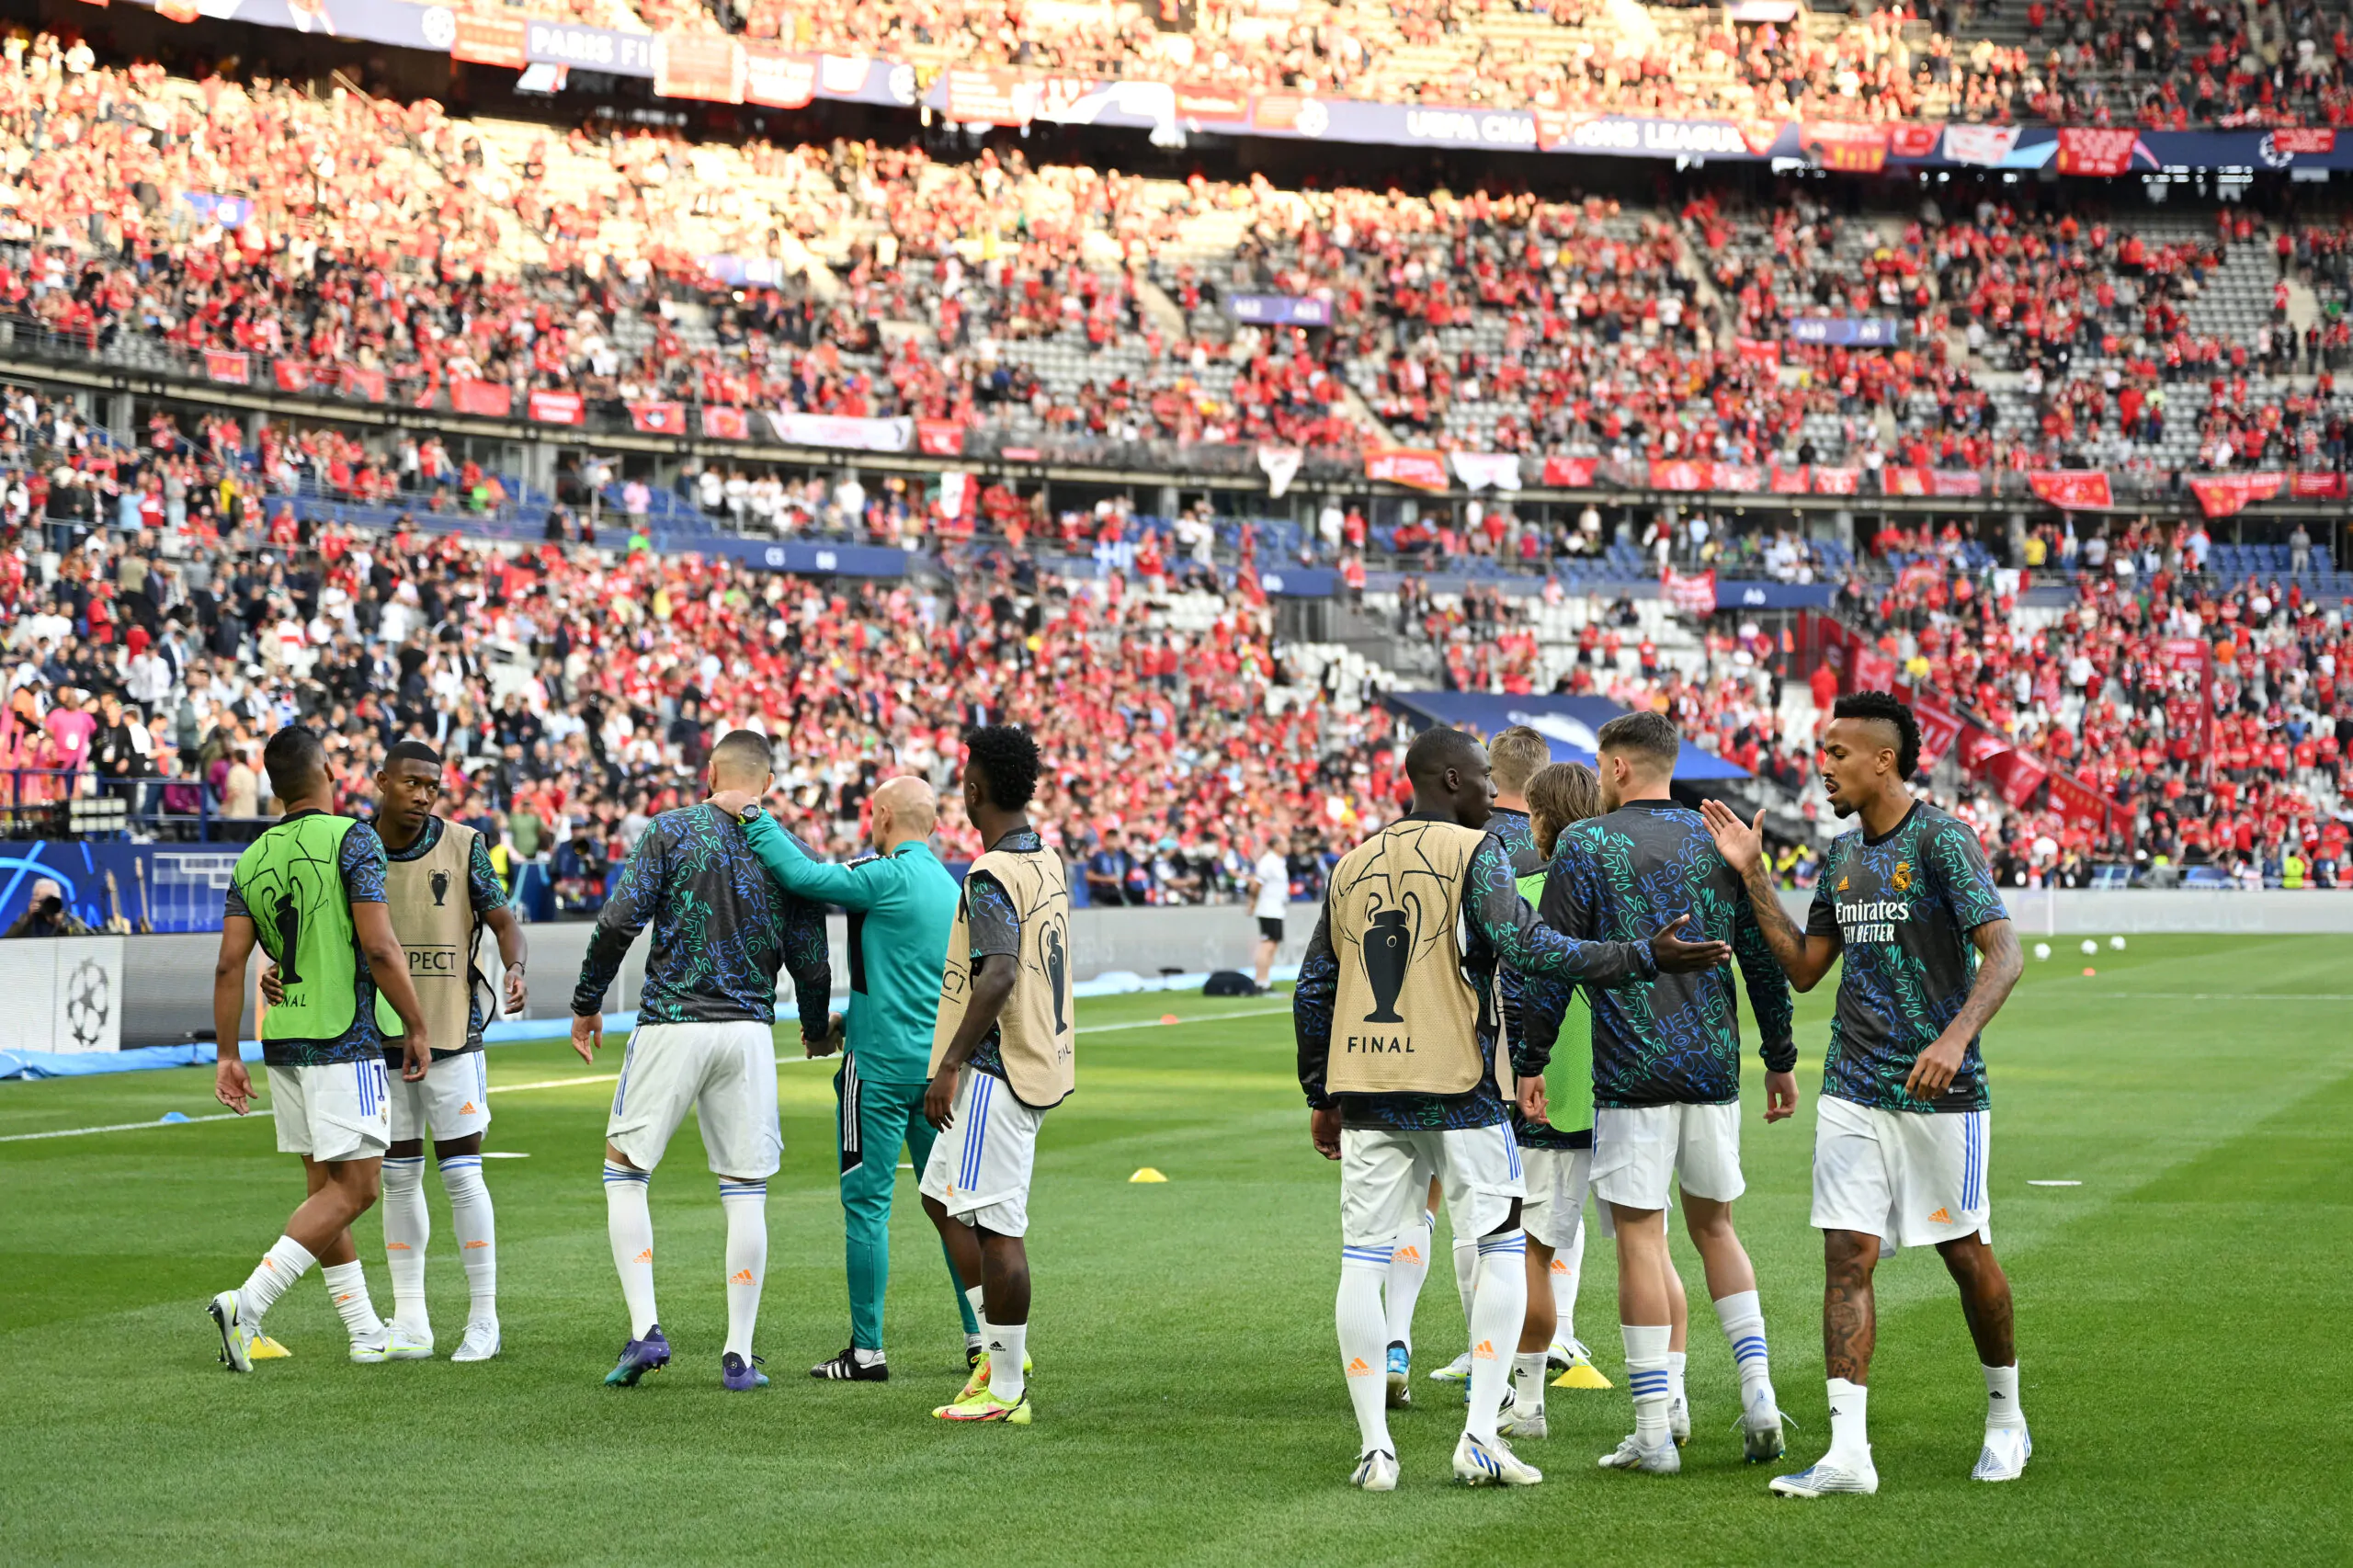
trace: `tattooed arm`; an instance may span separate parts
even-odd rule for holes
[[[1762,851],[1761,810],[1756,823],[1745,824],[1720,801],[1702,801],[1702,815],[1725,861],[1741,879],[1751,903],[1758,930],[1796,992],[1811,992],[1838,958],[1842,946],[1834,925],[1829,933],[1801,930],[1781,904],[1766,869]]]

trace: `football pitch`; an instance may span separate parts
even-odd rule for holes
[[[1736,1380],[1686,1238],[1673,1241],[1695,1305],[1688,1374],[1695,1430],[1679,1478],[1601,1473],[1594,1463],[1629,1427],[1608,1244],[1591,1240],[1576,1326],[1617,1389],[1551,1392],[1552,1437],[1518,1445],[1548,1479],[1528,1492],[1468,1492],[1447,1483],[1460,1395],[1422,1377],[1462,1343],[1449,1264],[1438,1262],[1421,1300],[1414,1408],[1393,1416],[1404,1481],[1392,1496],[1346,1487],[1356,1442],[1333,1339],[1337,1169],[1312,1153],[1281,1003],[1148,995],[1082,1004],[1078,1095],[1046,1119],[1032,1200],[1034,1426],[948,1427],[926,1415],[963,1378],[961,1335],[937,1245],[903,1171],[894,1224],[887,1385],[814,1383],[804,1370],[847,1342],[830,1068],[779,1038],[786,1164],[770,1187],[771,1253],[760,1340],[773,1386],[747,1395],[720,1390],[722,1218],[690,1122],[652,1183],[663,1320],[678,1358],[634,1392],[599,1386],[627,1330],[607,1247],[599,1151],[618,1040],[588,1069],[561,1043],[494,1048],[492,1160],[506,1351],[494,1363],[351,1365],[324,1290],[306,1278],[267,1319],[296,1356],[238,1379],[219,1369],[206,1299],[244,1278],[301,1190],[263,1118],[34,1139],[21,1135],[213,1114],[210,1068],[0,1086],[0,1350],[5,1350],[7,1562],[632,1562],[1071,1563],[2344,1562],[2353,1532],[2353,1352],[2343,1331],[2353,1267],[2353,948],[2339,937],[2142,937],[2087,960],[2070,937],[2028,972],[1990,1037],[1995,1244],[2012,1276],[2033,1463],[2018,1484],[1972,1484],[1984,1393],[1953,1291],[1931,1252],[1883,1263],[1870,1415],[1881,1494],[1808,1504],[1771,1500],[1732,1431]],[[1806,1226],[1813,1112],[1767,1129],[1752,1048],[1740,1223],[1759,1275],[1795,1470],[1824,1447],[1818,1236]],[[465,1318],[464,1289],[439,1183],[430,1179],[434,1323],[446,1358]],[[1800,1085],[1813,1098],[1832,987],[1799,1000]],[[376,1215],[358,1234],[379,1310],[391,1310]]]

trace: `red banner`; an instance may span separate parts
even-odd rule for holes
[[[1853,691],[1879,690],[1885,691],[1893,687],[1896,681],[1897,667],[1893,660],[1875,647],[1859,644],[1855,649],[1850,666]]]
[[[670,435],[683,435],[687,430],[686,405],[674,402],[639,402],[627,404],[633,429],[642,433]]]
[[[1807,467],[1784,468],[1775,464],[1770,470],[1769,485],[1772,493],[1802,494],[1809,492],[1811,477]]]
[[[2137,131],[2128,129],[2069,128],[2057,131],[2056,167],[2059,173],[2100,176],[2122,176],[2130,171],[2136,154],[2147,159],[2150,168],[2159,166],[2142,146]]]
[[[2009,752],[2010,748],[2006,741],[1979,726],[1965,725],[1959,740],[1959,753],[1962,766],[1972,773],[1985,767],[1992,758]]]
[[[814,99],[819,66],[816,58],[782,53],[756,46],[745,47],[745,76],[744,93],[745,102],[787,109],[804,108]]]
[[[1435,449],[1369,449],[1366,454],[1366,472],[1369,480],[1387,482],[1429,491],[1443,491],[1449,487],[1448,472],[1443,454]]]
[[[1778,367],[1781,360],[1781,344],[1772,340],[1761,340],[1743,337],[1738,339],[1736,346],[1738,358],[1744,362],[1768,367]]]
[[[945,456],[960,455],[963,450],[964,426],[961,422],[949,419],[918,418],[915,423],[916,446],[918,450],[927,455]]]
[[[1858,493],[1860,472],[1859,468],[1832,468],[1816,466],[1811,474],[1814,494],[1851,495]]]
[[[1934,124],[1904,122],[1892,125],[1889,131],[1889,148],[1892,155],[1904,158],[1925,159],[1935,155],[1943,127]]]
[[[1881,489],[1883,494],[1893,496],[1926,496],[1930,493],[1927,471],[1919,468],[1889,466],[1881,469]]]
[[[508,416],[512,411],[512,397],[509,388],[500,383],[462,378],[451,380],[449,390],[451,408],[455,412],[497,417]]]
[[[1915,697],[1910,705],[1920,732],[1918,767],[1924,771],[1942,758],[1961,732],[1963,723],[1957,714],[1935,703]]]
[[[2327,128],[2279,128],[2271,131],[2268,137],[2274,152],[2290,154],[2308,154],[2324,155],[2333,153],[2337,133],[2336,130]]]
[[[2064,821],[2104,826],[2109,812],[2109,804],[2097,792],[2071,775],[2053,771],[2050,776],[2050,804]]]
[[[655,93],[661,97],[735,104],[746,101],[746,68],[743,49],[729,36],[664,31],[655,33],[653,49]]]
[[[2298,472],[2291,477],[2291,494],[2299,498],[2345,499],[2347,494],[2346,475],[2341,472]]]
[[[203,357],[207,377],[212,381],[238,385],[250,385],[250,363],[247,355],[238,351],[207,349]]]
[[[2234,516],[2252,502],[2271,500],[2279,494],[2285,477],[2277,472],[2194,477],[2189,484],[2206,516],[2211,519]]]
[[[568,392],[532,391],[527,399],[528,417],[534,422],[574,426],[585,424],[585,401],[581,393]]]
[[[387,378],[381,370],[347,365],[341,368],[339,373],[342,389],[346,395],[357,397],[374,403],[384,403],[388,395]]]
[[[1754,494],[1766,491],[1766,476],[1764,469],[1756,465],[1719,462],[1712,465],[1711,480],[1713,488],[1720,491]]]
[[[1989,760],[1988,770],[2004,800],[2014,808],[2023,808],[2049,777],[2048,770],[2035,759],[2017,750],[2009,749],[1996,754]]]
[[[1945,471],[1930,470],[1930,494],[1941,497],[1978,496],[1983,493],[1983,475],[1975,470]]]
[[[1648,467],[1648,486],[1654,490],[1690,492],[1706,490],[1711,487],[1712,464],[1685,460],[1650,460]]]
[[[1805,123],[1801,129],[1801,152],[1819,167],[1847,172],[1878,172],[1884,167],[1888,153],[1887,126],[1869,123],[1827,121]]]
[[[278,358],[273,366],[275,382],[278,390],[290,392],[299,392],[310,390],[312,379],[309,368],[300,362]]]
[[[1669,566],[1663,575],[1663,593],[1676,608],[1688,614],[1702,616],[1712,614],[1716,607],[1715,574],[1711,570],[1689,575],[1681,574]]]
[[[2109,507],[2113,504],[2109,475],[2103,471],[2064,470],[2033,472],[2029,474],[2029,488],[2037,497],[2063,510]]]
[[[1544,460],[1541,474],[1541,483],[1545,487],[1563,488],[1590,488],[1593,484],[1599,459],[1592,457],[1551,456]]]
[[[487,16],[460,11],[454,15],[455,34],[449,50],[451,60],[520,71],[528,64],[526,23],[519,17]]]
[[[1246,88],[1226,86],[1210,83],[1180,83],[1174,86],[1176,112],[1180,119],[1238,124],[1246,123],[1250,118],[1250,97]]]

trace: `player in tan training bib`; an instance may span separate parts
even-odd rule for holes
[[[1646,943],[1578,943],[1542,926],[1518,889],[1509,846],[1487,830],[1495,793],[1485,751],[1468,733],[1433,729],[1417,738],[1405,757],[1415,809],[1340,860],[1293,997],[1301,1082],[1312,1108],[1311,1137],[1319,1153],[1342,1163],[1342,1269],[1336,1307],[1342,1364],[1362,1440],[1351,1483],[1368,1490],[1393,1490],[1399,1471],[1387,1425],[1382,1288],[1397,1236],[1421,1215],[1428,1169],[1437,1171],[1454,1224],[1480,1239],[1471,1320],[1472,1364],[1466,1425],[1452,1459],[1455,1477],[1470,1484],[1532,1484],[1542,1479],[1496,1432],[1527,1298],[1519,1160],[1495,1065],[1501,1015],[1494,981],[1500,962],[1524,974],[1607,986],[1716,966],[1731,957],[1724,944],[1678,941],[1676,922]],[[1525,1114],[1542,1116],[1542,1080],[1531,1079],[1520,1091]]]

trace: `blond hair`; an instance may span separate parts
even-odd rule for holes
[[[1533,775],[1552,759],[1550,743],[1539,733],[1526,725],[1516,725],[1499,732],[1488,742],[1488,757],[1496,790],[1506,794],[1522,794]]]
[[[1560,835],[1574,823],[1601,814],[1599,781],[1594,768],[1574,762],[1551,764],[1540,768],[1526,783],[1526,797],[1529,801],[1533,835],[1540,853],[1548,860],[1552,858]]]

